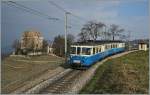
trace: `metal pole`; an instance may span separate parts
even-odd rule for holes
[[[131,50],[130,38],[131,34],[130,35],[130,31],[128,31],[129,33],[129,40],[128,38],[129,42],[129,50]]]
[[[67,14],[69,14],[69,12],[65,12],[65,62],[67,62]]]
[[[131,35],[131,32],[129,30],[129,42],[131,39],[130,40]]]
[[[106,25],[105,27],[105,41],[106,39]]]

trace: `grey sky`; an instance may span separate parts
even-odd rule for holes
[[[70,24],[72,28],[68,30],[70,34],[77,35],[80,31],[82,25],[91,20],[95,20],[103,22],[109,25],[114,23],[119,25],[127,31],[129,30],[132,31],[131,36],[132,34],[132,39],[139,38],[148,38],[148,0],[96,0],[51,0],[65,9],[85,19],[86,20],[81,20],[72,16],[69,16],[69,24]],[[47,39],[52,40],[56,35],[60,34],[64,34],[64,12],[58,9],[54,6],[49,3],[48,4],[48,0],[26,0],[20,1],[18,0],[17,3],[22,4],[26,6],[37,10],[41,12],[49,15],[52,17],[56,17],[62,19],[58,21],[56,21],[48,20],[44,18],[37,16],[21,10],[14,7],[11,7],[3,3],[1,3],[2,7],[1,5],[2,17],[1,15],[2,23],[1,27],[2,29],[2,47],[9,46],[10,46],[15,39],[20,39],[21,36],[24,31],[31,29],[35,29],[43,33],[44,38]]]

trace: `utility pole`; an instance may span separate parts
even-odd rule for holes
[[[131,50],[131,43],[130,43],[131,31],[128,31],[129,35],[128,33],[128,39],[129,43],[128,41],[129,45],[129,50]]]
[[[104,36],[105,34],[105,39],[103,40],[106,40],[106,32],[107,34],[106,29],[106,25],[105,28],[105,32]]]
[[[108,24],[107,28],[108,36],[107,34],[107,39],[110,40],[111,40],[111,35],[110,30],[110,26]]]
[[[67,16],[69,13],[70,12],[65,12],[65,62],[67,62],[67,27],[68,29],[67,20]]]

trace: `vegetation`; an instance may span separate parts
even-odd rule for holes
[[[42,51],[46,53],[47,52],[48,42],[47,40],[43,40],[43,44]]]
[[[53,46],[52,46],[54,49],[54,54],[58,55],[59,56],[63,56],[64,54],[65,47],[64,49],[65,40],[63,36],[59,35],[54,38]]]
[[[12,45],[12,48],[15,49],[15,54],[18,54],[20,51],[21,44],[17,38],[16,41],[15,39]]]
[[[65,39],[63,35],[59,35],[54,38],[53,46],[52,46],[54,49],[54,54],[58,55],[56,56],[61,56],[62,58],[65,54]],[[74,41],[74,36],[70,34],[68,34],[67,37],[67,52],[68,54],[70,50],[70,46]]]
[[[148,76],[149,68],[149,60],[148,51],[136,51],[138,52],[131,53],[121,57],[109,60],[99,67],[91,81],[82,89],[80,93],[88,93],[103,94],[111,93],[111,94],[115,93],[122,94],[148,94],[149,80]]]
[[[112,40],[115,40],[115,36],[119,36],[122,31],[123,33],[124,29],[119,29],[119,26],[114,24],[112,24],[110,28],[110,31],[112,36]]]
[[[78,40],[83,41],[84,41],[92,39],[94,41],[98,38],[99,34],[99,29],[101,29],[106,25],[100,22],[89,21],[87,24],[85,24],[81,30],[81,34],[80,32],[79,35],[80,39]]]
[[[122,39],[126,38],[126,36],[122,34],[121,33],[126,30],[123,30],[125,29],[119,27],[118,25],[114,24],[113,24],[109,27],[108,28],[104,23],[100,22],[93,21],[89,21],[89,22],[85,24],[81,30],[82,31],[78,34],[79,38],[78,40],[82,42],[87,42],[85,41],[91,40],[95,41],[98,37],[100,37],[104,36],[106,41],[106,35],[109,40],[110,40],[111,36],[112,38],[111,40],[115,40],[115,37],[118,36],[121,38],[124,38]],[[106,27],[107,27],[107,31],[106,32]],[[105,27],[105,31],[104,29]]]
[[[16,57],[14,56],[5,58],[2,62],[1,67],[1,72],[2,70],[1,76],[1,80],[2,80],[1,84],[2,88],[2,93],[8,93],[14,90],[19,87],[23,86],[24,85],[26,81],[30,81],[30,80],[34,79],[42,74],[48,70],[52,70],[61,65],[63,65],[64,59],[53,56],[43,55],[42,56],[38,56],[24,57]]]

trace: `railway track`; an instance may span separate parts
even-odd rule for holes
[[[51,84],[46,88],[39,92],[41,94],[56,93],[54,94],[68,93],[68,92],[76,78],[79,77],[82,72],[83,72],[85,71],[77,70],[72,70],[72,71],[65,75],[60,79],[59,79],[55,82]]]

